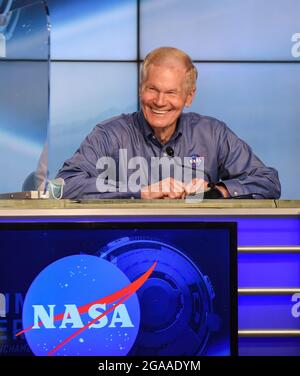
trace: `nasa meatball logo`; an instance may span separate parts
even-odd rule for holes
[[[26,295],[23,308],[23,329],[18,335],[24,334],[28,344],[35,355],[62,356],[87,355],[93,356],[98,355],[127,355],[136,340],[140,324],[140,308],[136,292],[147,280],[155,267],[155,263],[143,274],[132,283],[119,268],[108,261],[95,256],[85,255],[75,255],[60,259],[46,267],[33,281]]]
[[[191,164],[192,168],[192,169],[196,170],[197,168],[198,166],[199,168],[202,163],[203,165],[204,158],[197,154],[193,154],[189,159],[189,163]]]

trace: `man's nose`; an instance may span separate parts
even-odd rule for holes
[[[164,93],[160,93],[158,92],[154,100],[154,104],[160,107],[164,106],[165,104],[165,97]]]

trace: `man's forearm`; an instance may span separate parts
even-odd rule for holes
[[[58,174],[57,177],[61,177],[64,179],[65,183],[63,194],[63,198],[74,199],[90,200],[97,199],[123,199],[140,198],[141,196],[140,192],[134,193],[126,191],[127,192],[120,192],[118,185],[109,183],[104,180],[102,182],[101,187],[103,187],[102,191],[97,188],[97,177],[86,177],[86,174],[82,173],[68,177],[64,174]]]
[[[225,180],[223,182],[227,189],[231,197],[239,197],[251,195],[255,199],[279,199],[281,192],[281,188],[277,172],[274,168],[266,168],[257,170],[256,172],[242,177],[233,179]]]

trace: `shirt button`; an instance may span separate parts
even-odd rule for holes
[[[234,196],[237,196],[238,194],[239,193],[235,191],[234,194]]]

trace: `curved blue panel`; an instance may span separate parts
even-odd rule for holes
[[[299,32],[299,24],[300,2],[293,0],[269,0],[263,2],[259,0],[228,0],[224,2],[207,0],[191,0],[187,2],[179,0],[141,0],[141,49],[143,58],[150,50],[159,46],[175,46],[187,51],[194,59],[201,60],[240,60],[244,59],[248,60],[263,59],[271,60],[276,59],[294,60],[292,53],[293,43],[291,39],[295,32]]]
[[[0,5],[5,6],[0,11],[0,189],[0,193],[21,191],[24,187],[24,183],[33,180],[29,179],[37,169],[39,159],[46,141],[49,115],[49,53],[50,49],[49,42],[49,20],[46,7],[43,2],[10,11],[12,6],[18,5],[11,1],[0,1]]]
[[[240,288],[244,288],[248,287],[255,288],[271,287],[278,288],[300,287],[300,254],[287,254],[239,254],[238,259],[238,283]]]
[[[299,356],[300,352],[300,338],[275,338],[239,338],[239,355],[246,356]]]
[[[124,60],[132,60],[137,58],[136,54],[137,30],[137,7],[136,0],[125,0],[121,1],[115,0],[91,0],[87,1],[75,0],[48,0],[52,26],[52,36],[51,51],[52,59],[97,60],[111,60],[115,59]]]
[[[239,310],[238,314],[239,322],[239,330],[270,329],[300,330],[300,317],[294,317],[292,313],[293,306],[298,303],[292,301],[292,295],[283,295],[279,296],[275,295],[271,296],[259,296],[239,296]]]
[[[52,80],[51,103],[51,125],[49,137],[50,141],[49,162],[50,177],[54,177],[64,161],[72,155],[95,125],[101,121],[121,113],[132,112],[137,110],[137,100],[136,96],[137,84],[137,69],[136,64],[132,63],[76,63],[52,63],[51,80]]]
[[[300,194],[298,188],[300,184],[300,174],[295,171],[295,161],[300,160],[300,153],[299,149],[300,139],[299,125],[300,109],[297,102],[300,95],[300,64],[257,64],[217,63],[213,64],[197,64],[199,76],[198,81],[198,93],[190,110],[203,114],[216,117],[225,122],[237,135],[248,143],[257,155],[267,165],[274,167],[278,170],[282,186],[282,199],[300,199]]]

